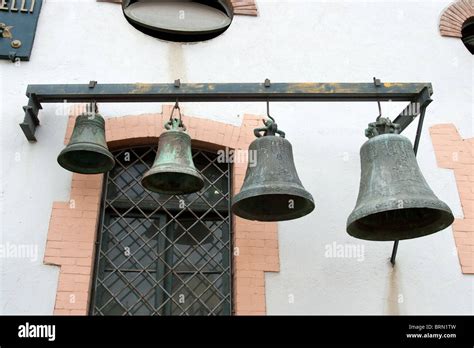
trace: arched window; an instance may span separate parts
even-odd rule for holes
[[[474,2],[471,0],[457,0],[448,6],[443,12],[440,18],[439,27],[442,36],[461,38],[464,44],[471,54],[474,54]]]
[[[149,146],[126,149],[114,152],[116,167],[105,177],[98,237],[95,270],[90,312],[94,315],[231,315],[231,261],[230,164],[219,163],[217,154],[195,149],[193,155],[195,165],[205,179],[206,185],[200,192],[188,195],[164,195],[147,192],[140,184],[141,176],[152,166],[157,148]]]

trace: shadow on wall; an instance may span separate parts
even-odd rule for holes
[[[400,315],[400,304],[404,301],[400,283],[401,279],[399,272],[401,271],[396,267],[392,267],[390,275],[387,279],[388,284],[386,304],[386,314],[395,315]]]

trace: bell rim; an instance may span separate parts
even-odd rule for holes
[[[287,185],[272,186],[271,188],[273,192],[262,193],[261,188],[250,188],[240,192],[233,197],[231,207],[232,213],[242,218],[254,221],[287,221],[297,219],[310,214],[316,207],[313,197],[308,191],[301,187],[289,184]],[[265,218],[259,217],[242,208],[244,207],[246,200],[256,196],[274,196],[277,195],[285,195],[298,197],[304,199],[306,203],[304,209],[294,211],[290,214],[282,215],[280,214]],[[270,190],[270,186],[266,185],[265,189]]]
[[[204,178],[201,174],[197,169],[191,169],[187,166],[174,164],[161,164],[157,166],[150,168],[143,176],[140,181],[142,186],[149,191],[157,193],[174,195],[177,194],[189,194],[193,193],[198,192],[204,188],[205,184]],[[149,183],[149,177],[156,175],[165,174],[171,174],[176,173],[187,175],[191,177],[196,179],[196,181],[200,185],[196,185],[197,189],[189,190],[157,190],[155,186],[151,186]]]
[[[115,165],[115,159],[112,153],[108,149],[94,143],[84,142],[72,144],[69,145],[61,151],[57,158],[57,161],[60,166],[68,171],[80,174],[102,174],[107,172],[113,169]],[[87,170],[80,171],[77,166],[71,165],[70,166],[70,162],[65,161],[65,157],[72,152],[76,152],[77,151],[85,151],[99,154],[108,160],[106,164],[101,170],[97,169],[91,168]],[[95,148],[96,151],[91,151],[91,148]]]
[[[359,239],[375,241],[389,241],[413,239],[430,235],[441,231],[452,225],[455,219],[450,208],[444,202],[440,201],[436,203],[423,201],[401,208],[394,207],[388,208],[379,208],[374,210],[369,213],[365,213],[360,215],[357,214],[358,211],[353,211],[347,219],[346,228],[347,233],[352,236]],[[422,231],[421,228],[397,232],[383,232],[375,233],[371,231],[363,231],[360,229],[356,228],[356,223],[362,219],[377,214],[390,211],[403,210],[407,210],[409,209],[427,209],[439,212],[439,218],[423,228],[433,228],[429,230]],[[373,236],[375,238],[370,238],[369,236]],[[435,223],[439,221],[439,225]]]

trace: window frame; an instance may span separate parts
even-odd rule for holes
[[[228,240],[220,250],[226,250],[227,257],[221,263],[223,271],[216,274],[221,274],[224,279],[223,290],[224,300],[222,300],[222,308],[225,313],[220,315],[234,315],[233,296],[233,279],[234,275],[233,260],[233,225],[231,209],[232,185],[232,167],[231,163],[226,163],[227,167],[225,171],[227,184],[227,205],[226,209],[227,213],[227,218],[222,219],[221,213],[222,207],[217,208],[216,203],[216,212],[207,215],[206,218],[201,219],[185,217],[184,219],[191,219],[194,221],[208,221],[209,215],[217,218],[214,220],[228,225],[228,232],[227,236]],[[90,296],[89,307],[88,311],[90,315],[107,315],[96,311],[97,298],[98,294],[98,276],[105,271],[105,262],[101,262],[100,254],[102,250],[103,240],[104,233],[109,234],[104,228],[108,221],[115,216],[122,216],[115,209],[107,208],[108,191],[110,174],[106,173],[103,178],[100,205],[100,213],[95,244],[93,275]],[[157,243],[169,243],[169,229],[177,222],[171,222],[180,218],[177,217],[171,218],[167,217],[167,213],[160,209],[148,215],[148,219],[159,219],[160,232],[157,233]],[[156,273],[158,277],[163,276],[160,280],[161,286],[154,285],[157,291],[165,293],[162,288],[169,289],[172,285],[170,280],[183,272],[176,272],[169,269],[166,275],[166,264],[162,263],[163,270],[157,268],[160,263],[158,258],[157,263]],[[170,290],[170,295],[163,294],[167,299],[164,305],[162,304],[155,310],[164,312],[161,313],[153,313],[153,315],[171,315],[172,309],[174,302],[172,299],[173,295]],[[127,146],[113,151],[114,156],[118,156],[125,151],[143,148],[152,148],[155,154],[157,145],[140,145],[138,146]],[[143,209],[130,199],[129,205],[134,208],[121,217],[133,217],[137,218],[144,217],[139,211]],[[204,149],[197,147],[192,147],[193,157],[195,152],[200,153],[211,154],[215,158],[209,164],[216,161],[217,157],[216,152],[208,149]],[[143,270],[136,270],[139,272],[149,273],[148,266]],[[203,273],[199,271],[191,272],[189,272],[198,275],[202,274],[206,275],[208,272]],[[164,254],[173,253],[173,246]],[[124,315],[131,315],[126,309]],[[161,227],[168,224],[163,232]],[[206,185],[202,192],[210,188]],[[216,313],[210,313],[207,315],[216,315]],[[193,304],[186,309],[190,310]],[[161,236],[164,232],[167,236]],[[183,315],[189,315],[186,313],[180,313]],[[164,260],[167,264],[169,259]],[[205,166],[204,172],[208,165]],[[128,288],[132,289],[129,284]],[[215,285],[214,281],[211,285]],[[210,272],[213,274],[217,272]],[[199,300],[192,303],[199,302]]]

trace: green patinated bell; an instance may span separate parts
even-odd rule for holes
[[[304,188],[299,178],[295,167],[291,145],[282,131],[278,130],[275,121],[271,118],[265,122],[265,127],[255,129],[254,134],[258,137],[249,145],[249,153],[255,153],[256,163],[249,162],[243,185],[240,192],[234,198],[232,204],[232,212],[245,219],[260,221],[282,221],[295,219],[305,216],[314,210],[315,206],[312,195]],[[261,131],[265,131],[264,136],[259,135]]]
[[[437,198],[426,182],[418,166],[411,142],[405,137],[398,134],[399,126],[392,123],[387,118],[383,118],[378,121],[369,125],[366,134],[370,139],[360,149],[361,165],[361,175],[359,193],[356,205],[347,221],[347,231],[351,236],[361,239],[379,241],[390,241],[416,238],[431,234],[444,229],[452,224],[454,218],[450,209],[446,204]]]
[[[70,142],[66,147],[59,155],[57,160],[61,167],[69,171],[82,174],[96,174],[108,172],[114,167],[115,163],[114,157],[108,149],[105,137],[105,123],[104,119],[100,114],[94,113],[84,113],[76,118],[75,124]]]
[[[143,176],[141,183],[147,190],[165,194],[189,194],[201,190],[204,186],[204,180],[199,172],[195,167],[192,157],[191,146],[191,137],[185,132],[185,128],[179,119],[174,119],[165,125],[166,131],[160,136],[157,153],[154,163],[150,170]]]

